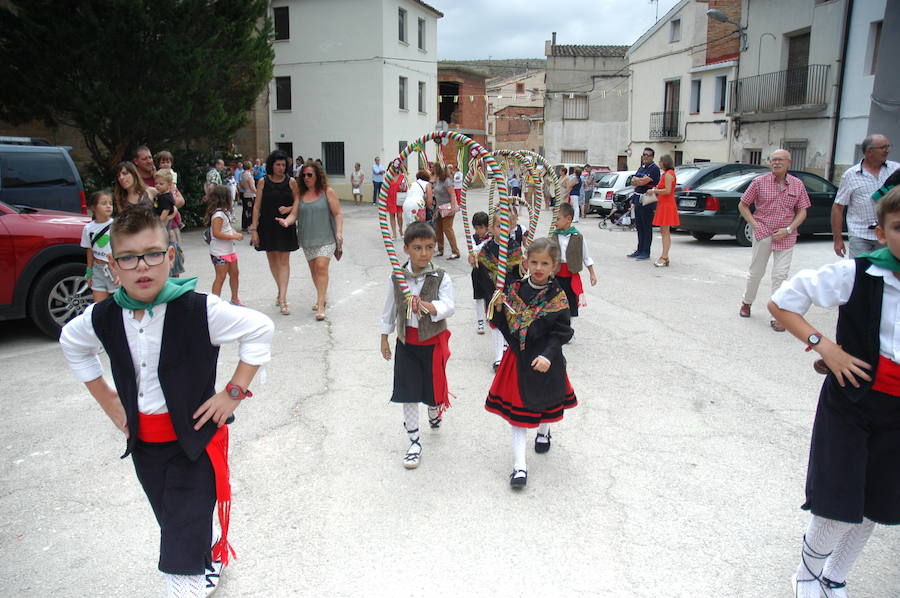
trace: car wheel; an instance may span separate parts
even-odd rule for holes
[[[738,229],[735,234],[737,242],[740,246],[747,247],[752,246],[754,235],[752,226],[747,222],[741,218]]]
[[[691,231],[690,233],[695,240],[702,241],[709,241],[713,238],[714,234],[712,233],[703,232],[695,231]]]
[[[58,338],[62,327],[69,321],[83,312],[92,301],[92,293],[84,276],[85,266],[79,263],[67,263],[52,267],[41,274],[33,287],[29,301],[28,310],[31,319],[42,332],[54,338]]]

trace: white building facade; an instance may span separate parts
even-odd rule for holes
[[[270,89],[270,135],[272,147],[309,159],[321,158],[330,181],[340,196],[348,196],[350,174],[358,161],[369,182],[374,157],[379,156],[384,164],[398,155],[405,144],[433,130],[436,122],[437,86],[437,21],[444,15],[436,9],[419,0],[275,0],[271,7],[275,25],[273,80]]]

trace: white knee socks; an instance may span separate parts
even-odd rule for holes
[[[404,425],[411,442],[419,439],[419,403],[403,403],[404,417]]]
[[[204,575],[185,575],[165,574],[167,593],[167,598],[201,598],[205,596],[205,591],[206,581]]]
[[[495,328],[491,328],[491,334],[494,348],[495,356],[495,361],[498,362],[502,359],[502,356],[506,346],[505,340],[501,332]]]
[[[541,443],[550,443],[549,434],[550,424],[546,422],[539,424],[537,431],[539,435],[543,435],[543,437],[539,436],[536,438],[536,442]]]
[[[838,541],[824,567],[823,576],[832,582],[841,583],[845,582],[850,569],[855,561],[862,551],[874,528],[875,523],[865,518],[861,524],[850,524],[850,528]]]
[[[804,537],[800,563],[796,571],[797,587],[797,598],[820,598],[822,584],[821,577],[826,561],[832,554],[840,539],[851,530],[854,525],[813,515],[806,533]]]
[[[476,323],[484,321],[486,317],[485,300],[483,299],[476,299],[475,301],[476,309],[475,307],[476,317]]]
[[[515,470],[527,470],[525,454],[526,454],[527,428],[512,426],[512,444]]]

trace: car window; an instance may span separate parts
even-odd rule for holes
[[[752,180],[762,172],[744,172],[736,174],[734,173],[719,177],[706,182],[695,190],[700,191],[738,191],[742,187],[746,188]]]
[[[617,180],[619,175],[615,173],[605,173],[602,177],[597,180],[595,186],[598,187],[607,188],[615,186]]]
[[[66,186],[75,184],[74,175],[68,162],[60,152],[11,152],[4,155],[0,164],[1,173],[0,184],[4,189],[49,186]]]
[[[836,190],[832,184],[826,180],[811,173],[803,172],[792,172],[790,173],[799,178],[804,184],[808,193],[834,193]]]
[[[693,182],[700,170],[700,168],[679,166],[675,168],[675,174],[678,185],[692,185]]]

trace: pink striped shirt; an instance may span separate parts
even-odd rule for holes
[[[793,220],[799,210],[808,209],[811,203],[803,183],[796,177],[786,173],[784,184],[779,185],[774,174],[770,172],[755,178],[739,200],[746,205],[755,204],[756,208],[753,215],[758,224],[754,232],[755,239],[759,240],[770,236],[778,229],[787,227]],[[792,248],[796,243],[797,231],[793,230],[788,236],[772,243],[772,250],[784,250]]]

